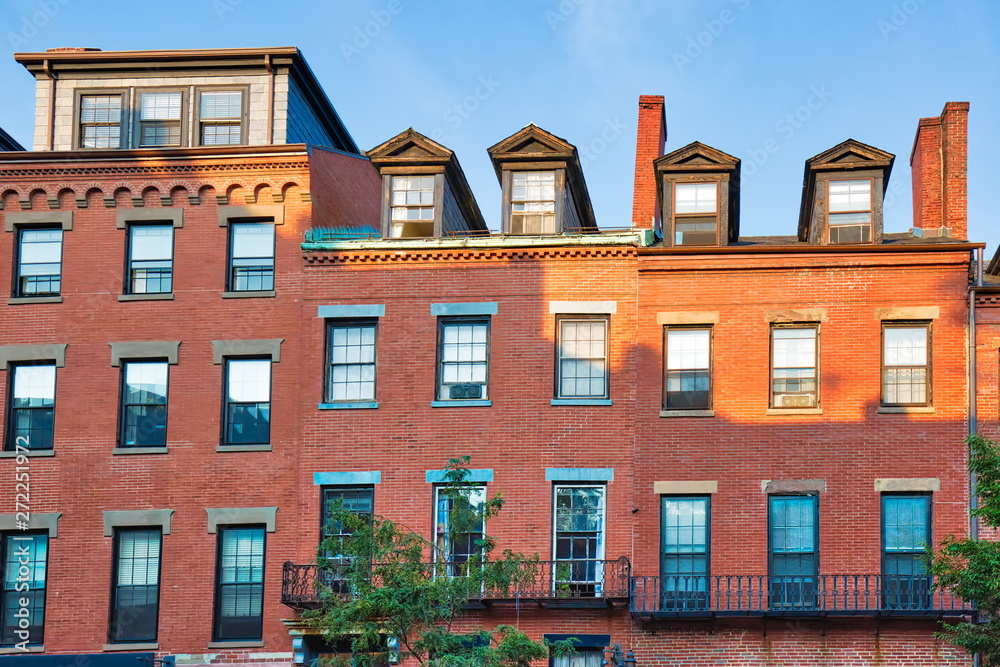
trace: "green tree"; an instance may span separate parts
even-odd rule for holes
[[[362,515],[346,510],[339,501],[330,508],[331,530],[318,551],[321,608],[304,614],[311,624],[322,631],[327,641],[349,643],[354,664],[363,667],[385,664],[389,659],[415,660],[423,667],[528,667],[529,663],[572,650],[570,642],[535,642],[513,626],[500,625],[488,630],[476,626],[465,615],[469,601],[484,597],[513,597],[512,591],[531,585],[540,571],[538,557],[521,555],[508,550],[496,555],[496,541],[486,533],[485,526],[504,507],[501,494],[485,499],[480,488],[469,484],[468,456],[449,460],[438,496],[446,516],[444,531],[433,543],[405,526],[384,517]]]
[[[935,588],[951,591],[964,600],[974,601],[979,614],[979,623],[944,624],[938,636],[974,654],[979,652],[983,667],[1000,667],[1000,543],[992,540],[961,538],[951,535],[943,540],[937,552],[928,555],[930,573],[935,577]],[[966,441],[970,448],[969,470],[977,476],[978,506],[969,512],[984,525],[1000,529],[1000,448],[994,441],[973,434]]]

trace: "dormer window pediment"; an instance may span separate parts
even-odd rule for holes
[[[720,246],[735,242],[739,235],[739,194],[740,162],[737,158],[699,142],[695,142],[659,158],[654,163],[658,184],[664,244],[670,246]]]
[[[507,235],[526,236],[582,233],[598,231],[577,150],[572,144],[532,124],[488,149],[502,188],[502,211],[501,232]]]
[[[894,158],[892,154],[854,140],[848,140],[806,161],[803,194],[799,223],[799,240],[815,245],[868,244],[881,243],[883,234],[882,201]]]

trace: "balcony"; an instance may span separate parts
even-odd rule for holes
[[[533,603],[541,606],[579,608],[604,607],[627,603],[629,594],[630,564],[628,558],[623,556],[614,560],[527,561],[521,564],[512,584],[502,589],[485,586],[479,595],[469,601],[471,606],[488,607],[499,604]],[[302,565],[286,562],[283,568],[282,603],[297,610],[318,608],[323,592],[347,596],[351,595],[345,581],[338,575],[337,566],[322,568],[315,564]],[[426,576],[458,576],[472,565],[461,563],[426,563]]]
[[[970,615],[975,611],[972,603],[964,601],[947,591],[933,589],[931,577],[895,575],[824,575],[812,576],[717,575],[711,576],[632,577],[630,612],[638,618],[706,618],[726,616],[856,616],[954,617]]]

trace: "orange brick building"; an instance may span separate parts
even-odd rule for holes
[[[740,161],[700,142],[668,151],[662,97],[641,97],[632,221],[598,224],[576,148],[567,141],[531,124],[488,149],[502,192],[501,229],[489,231],[454,153],[411,129],[361,154],[295,48],[164,52],[65,50],[16,56],[38,80],[35,150],[0,153],[1,269],[13,277],[0,328],[4,473],[0,489],[23,506],[0,515],[4,584],[0,648],[5,660],[106,665],[167,658],[178,664],[304,664],[335,651],[299,617],[315,600],[315,548],[322,532],[324,501],[337,500],[396,519],[435,542],[444,529],[437,490],[446,459],[470,454],[473,484],[504,495],[507,509],[486,528],[502,547],[540,555],[543,569],[531,589],[483,601],[470,623],[515,623],[534,637],[577,636],[578,653],[552,662],[591,667],[616,643],[644,665],[967,665],[972,659],[933,637],[937,619],[971,616],[970,605],[932,587],[917,558],[921,543],[968,531],[969,486],[963,440],[973,427],[996,431],[996,326],[977,244],[967,242],[965,162],[967,104],[949,102],[940,118],[921,119],[911,161],[916,214],[911,234],[882,233],[882,199],[895,156],[850,139],[806,161],[799,226],[788,236],[740,237]],[[24,565],[27,596],[15,587]]]

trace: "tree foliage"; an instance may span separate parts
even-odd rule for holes
[[[935,587],[952,592],[963,600],[974,601],[979,614],[978,623],[944,624],[940,637],[973,653],[980,653],[983,667],[1000,667],[1000,543],[992,540],[961,538],[950,535],[942,541],[937,552],[928,556],[930,573],[935,577]],[[1000,448],[994,441],[973,434],[966,441],[970,448],[969,468],[977,477],[978,506],[969,511],[971,515],[979,518],[983,525],[993,528],[1000,528]]]
[[[569,642],[535,642],[513,626],[501,625],[491,629],[476,628],[465,615],[468,603],[488,593],[496,597],[529,583],[538,574],[538,556],[524,556],[507,550],[495,555],[497,541],[486,534],[485,524],[499,513],[505,502],[500,494],[485,499],[480,488],[469,484],[469,457],[449,460],[437,498],[446,513],[445,531],[433,543],[405,526],[384,517],[359,514],[345,509],[339,501],[330,508],[328,535],[318,550],[321,608],[305,614],[311,624],[322,631],[327,642],[349,644],[353,657],[331,661],[365,666],[383,665],[391,659],[401,661],[413,660],[427,667],[527,667],[532,662],[573,649]]]

